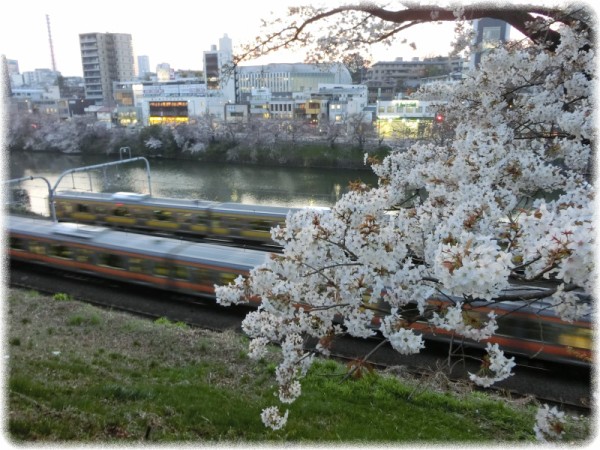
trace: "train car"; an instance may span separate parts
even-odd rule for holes
[[[15,260],[44,265],[121,281],[166,289],[177,292],[214,297],[214,284],[228,284],[240,275],[245,276],[252,268],[261,264],[268,258],[269,253],[253,250],[184,241],[171,238],[159,237],[114,230],[104,227],[67,223],[55,223],[48,220],[10,216],[8,220],[9,250],[10,257]]]
[[[529,360],[535,365],[536,360],[540,360],[585,367],[591,366],[593,341],[592,320],[589,315],[573,322],[561,320],[553,311],[552,305],[547,300],[513,300],[504,302],[484,301],[476,301],[463,307],[463,321],[477,328],[488,321],[488,314],[492,312],[496,315],[498,329],[490,339],[480,342],[454,335],[449,331],[434,327],[422,320],[415,321],[410,326],[427,336],[431,340],[449,342],[469,348],[483,348],[487,342],[496,343],[507,353],[521,357],[522,362]],[[451,300],[457,302],[462,299],[446,296],[442,299],[431,299],[424,317],[431,317],[433,312],[441,313],[452,304]],[[411,316],[409,311],[406,316]]]
[[[139,234],[97,226],[68,223],[56,223],[46,220],[10,216],[8,220],[9,254],[12,259],[95,275],[101,277],[195,295],[214,297],[214,285],[227,284],[239,276],[246,276],[251,269],[265,262],[271,253]],[[463,313],[464,319],[475,326],[486,321],[489,311],[495,311],[499,328],[489,341],[497,343],[509,353],[536,360],[556,362],[591,367],[593,338],[590,316],[571,323],[561,320],[551,312],[551,306],[542,302],[511,301],[502,303],[480,302],[471,305]],[[433,327],[425,321],[411,319],[411,311],[408,307],[403,315],[412,328],[423,334],[425,339],[458,342],[449,331]],[[442,311],[450,304],[448,297],[444,300],[431,299],[429,306],[429,314]],[[466,339],[462,342],[467,346],[482,348],[485,344]]]
[[[270,233],[271,228],[284,225],[287,214],[298,208],[290,208],[182,199],[158,198],[143,194],[123,192],[113,193],[100,193],[73,191],[61,191],[54,195],[55,208],[57,220],[138,230],[145,232],[156,232],[191,237],[204,238],[208,237],[225,240],[234,240],[266,245],[274,245]]]

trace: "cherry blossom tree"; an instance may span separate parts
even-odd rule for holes
[[[273,228],[272,237],[283,246],[283,252],[228,286],[216,287],[218,301],[225,305],[261,300],[259,308],[247,315],[242,328],[251,337],[250,356],[260,358],[269,342],[279,342],[283,352],[276,373],[281,404],[291,403],[301,394],[301,382],[315,356],[304,348],[306,338],[317,340],[316,350],[326,354],[332,338],[344,334],[365,338],[374,335],[373,324],[399,354],[417,353],[425,346],[424,336],[410,327],[409,309],[436,328],[483,343],[488,352],[482,372],[470,374],[472,382],[487,387],[510,376],[515,363],[498,345],[487,341],[498,329],[496,312],[491,312],[483,322],[471,323],[466,313],[475,302],[496,303],[518,299],[534,302],[545,298],[563,320],[571,321],[590,313],[590,296],[595,278],[593,208],[595,190],[589,173],[595,136],[592,94],[595,84],[595,59],[590,12],[576,7],[487,9],[479,5],[453,10],[440,7],[413,7],[393,12],[368,4],[321,10],[305,7],[293,8],[287,25],[279,21],[280,33],[264,34],[251,51],[278,49],[296,43],[316,45],[316,57],[323,57],[323,49],[356,48],[349,40],[367,44],[381,41],[409,26],[428,21],[499,17],[529,36],[530,42],[502,45],[486,53],[479,67],[468,72],[459,84],[432,86],[418,93],[420,98],[437,100],[445,107],[444,118],[454,129],[453,138],[442,143],[419,142],[372,165],[380,180],[375,188],[358,183],[329,210],[304,210],[288,216],[285,227]],[[289,415],[273,405],[262,412],[263,423],[274,429],[283,427]],[[340,22],[322,38],[304,31],[321,20],[335,15]],[[431,310],[432,298],[444,301],[442,306]],[[544,419],[535,431],[540,435],[546,432]]]
[[[370,59],[364,56],[373,44],[391,45],[400,42],[414,47],[418,45],[403,38],[402,32],[428,22],[453,22],[459,19],[457,27],[462,28],[463,22],[484,18],[495,18],[506,22],[534,42],[544,44],[545,48],[552,50],[560,43],[560,33],[555,29],[543,25],[545,19],[569,26],[575,22],[587,32],[592,32],[590,20],[581,22],[582,17],[589,19],[589,9],[578,5],[568,7],[505,3],[500,9],[489,2],[477,2],[458,4],[455,8],[428,2],[403,1],[396,3],[394,9],[369,1],[363,1],[356,4],[343,4],[331,7],[307,6],[290,7],[288,15],[263,22],[263,29],[254,41],[243,46],[241,52],[234,56],[234,65],[278,50],[299,48],[311,50],[308,55],[309,60],[316,62],[344,60],[348,57]],[[537,27],[530,26],[538,22],[543,26]],[[457,39],[457,44],[463,40]]]

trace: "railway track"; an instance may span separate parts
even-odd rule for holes
[[[199,299],[150,288],[145,288],[57,270],[41,270],[29,264],[11,262],[9,277],[11,287],[31,289],[48,294],[65,293],[76,299],[101,307],[119,310],[151,319],[165,317],[172,321],[183,322],[191,326],[217,331],[233,329],[241,332],[241,322],[251,308],[240,306],[225,308],[218,306],[212,298]],[[456,357],[449,359],[447,346],[440,343],[429,343],[426,350],[417,355],[402,356],[397,353],[388,345],[384,345],[365,361],[361,360],[382,341],[378,339],[356,339],[343,337],[336,340],[331,352],[332,356],[352,364],[368,364],[378,369],[405,373],[429,379],[436,378],[456,382],[468,377],[468,373],[478,371],[479,362],[468,355],[460,360]],[[535,398],[538,402],[554,405],[581,414],[590,414],[592,407],[592,385],[590,369],[550,364],[543,366],[532,366],[518,359],[514,376],[494,386],[496,391],[512,398]]]

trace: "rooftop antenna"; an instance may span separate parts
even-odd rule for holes
[[[55,72],[57,71],[54,53],[53,43],[52,38],[50,22],[50,19],[48,14],[46,14],[46,18],[47,24],[48,34],[50,49],[52,66],[52,70]]]

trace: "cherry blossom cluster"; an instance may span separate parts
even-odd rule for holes
[[[279,410],[276,406],[272,406],[264,409],[261,414],[261,419],[264,425],[274,430],[277,430],[283,428],[287,422],[289,411],[286,411],[285,414],[281,415]]]
[[[422,335],[417,335],[412,329],[397,326],[399,318],[390,315],[384,318],[381,323],[381,331],[384,337],[389,339],[391,346],[399,353],[405,355],[418,353],[422,349],[425,347]]]
[[[272,238],[283,246],[283,252],[228,286],[216,286],[217,301],[226,305],[260,300],[260,307],[244,319],[243,330],[252,338],[249,355],[261,358],[269,341],[282,344],[282,359],[276,371],[281,403],[290,403],[301,394],[300,382],[313,361],[302,345],[309,337],[317,342],[316,350],[325,353],[335,337],[345,334],[363,338],[374,336],[376,328],[402,354],[416,353],[424,347],[425,337],[410,326],[415,320],[448,333],[486,343],[487,354],[480,373],[471,375],[471,381],[486,387],[510,376],[515,360],[505,357],[497,343],[490,342],[498,328],[494,311],[475,324],[467,319],[480,301],[503,302],[519,287],[525,285],[532,301],[546,296],[558,316],[571,322],[591,313],[589,299],[597,275],[594,260],[594,186],[590,183],[591,142],[596,139],[591,99],[595,84],[595,58],[585,34],[563,26],[559,46],[552,52],[541,46],[505,46],[486,53],[479,68],[470,71],[460,83],[428,86],[418,97],[437,101],[455,135],[444,144],[420,143],[392,153],[372,168],[380,180],[374,187],[357,184],[330,209],[307,209],[288,215],[285,226],[272,229]],[[287,419],[274,407],[262,412],[265,425],[279,429]],[[447,303],[432,312],[432,299]]]
[[[561,438],[564,433],[565,413],[559,410],[555,407],[550,408],[547,404],[545,404],[538,409],[536,416],[536,423],[534,427],[534,431],[537,439],[542,442],[555,441]]]
[[[469,378],[478,385],[484,387],[488,387],[511,376],[512,376],[512,368],[515,366],[514,357],[506,358],[503,353],[499,348],[498,344],[492,344],[488,343],[486,349],[487,355],[482,368],[483,375],[469,373]]]
[[[494,334],[498,327],[496,320],[496,314],[492,311],[487,314],[489,319],[483,326],[475,327],[471,324],[465,323],[464,318],[464,314],[468,314],[463,309],[463,303],[459,302],[452,306],[447,308],[443,317],[434,312],[431,324],[438,328],[455,332],[462,336],[478,341],[488,339]]]

